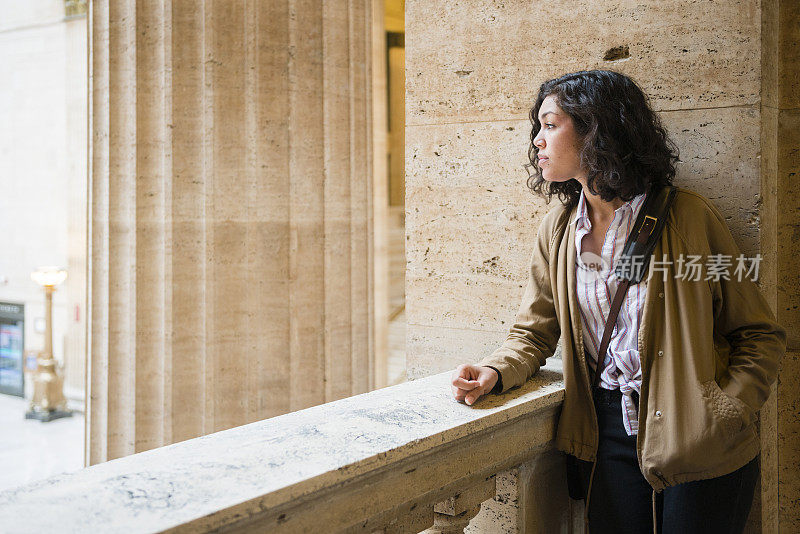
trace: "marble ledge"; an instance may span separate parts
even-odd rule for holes
[[[450,387],[450,371],[404,383],[114,460],[0,493],[0,524],[5,532],[161,532],[213,514],[237,513],[238,505],[258,499],[262,509],[276,507],[416,455],[437,449],[468,435],[502,425],[506,421],[558,406],[563,400],[563,379],[559,360],[552,360],[521,388],[515,388],[502,395],[487,395],[470,407],[453,399]]]

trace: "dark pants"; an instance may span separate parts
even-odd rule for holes
[[[591,488],[588,515],[591,534],[620,533],[653,533],[652,502],[652,488],[643,477],[638,464],[636,449],[636,436],[628,436],[622,422],[621,395],[619,390],[613,391],[597,388],[594,394],[600,429],[598,459]],[[754,489],[759,473],[758,456],[743,467],[729,474],[717,478],[690,482],[667,488],[656,494],[656,505],[659,533],[670,534],[716,533],[737,534],[742,533],[752,502]],[[587,488],[591,472],[591,463],[581,463],[580,473]]]

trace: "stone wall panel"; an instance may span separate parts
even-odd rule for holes
[[[637,79],[657,110],[688,109],[758,104],[760,93],[759,64],[760,29],[759,4],[750,0],[716,3],[682,0],[674,2],[649,1],[632,3],[612,3],[573,1],[562,3],[499,2],[488,0],[464,3],[451,0],[442,2],[407,2],[407,42],[413,44],[406,49],[407,125],[484,120],[507,120],[526,113],[542,82],[557,75],[584,69],[605,68],[622,72]],[[605,56],[618,57],[617,48],[627,49],[618,60],[605,60]],[[416,46],[412,43],[430,43],[436,46]]]

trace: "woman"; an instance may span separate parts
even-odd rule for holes
[[[719,211],[704,197],[679,186],[650,261],[648,276],[627,291],[602,363],[598,387],[592,385],[600,341],[618,283],[613,270],[646,198],[672,182],[677,153],[640,88],[625,75],[608,71],[582,71],[544,82],[531,113],[530,188],[548,199],[557,194],[560,201],[543,219],[533,249],[526,288],[516,319],[503,345],[476,365],[459,365],[452,377],[453,397],[470,405],[487,392],[502,393],[525,382],[554,352],[561,336],[565,394],[555,444],[577,463],[577,482],[586,495],[586,521],[590,533],[655,532],[675,533],[742,532],[748,514],[759,469],[756,415],[768,396],[786,345],[786,336],[752,279],[753,263],[742,256]],[[752,270],[743,277],[742,265]]]

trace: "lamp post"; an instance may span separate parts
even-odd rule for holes
[[[34,393],[30,408],[26,415],[26,419],[36,419],[45,422],[64,417],[69,417],[73,414],[66,407],[66,400],[63,393],[63,378],[57,374],[56,363],[53,355],[52,330],[52,296],[57,285],[63,282],[67,276],[67,271],[55,267],[42,267],[30,275],[32,279],[44,288],[46,299],[46,316],[45,349],[37,355],[37,369],[34,378]]]

